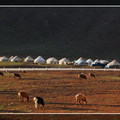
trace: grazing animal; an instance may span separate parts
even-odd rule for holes
[[[86,96],[84,94],[80,93],[79,92],[76,96],[75,94],[75,97],[77,105],[83,103],[81,104],[86,103],[87,104]]]
[[[14,73],[14,78],[18,77],[19,78],[21,79],[21,75],[17,73]]]
[[[92,77],[96,78],[95,74],[91,73],[89,73],[89,76]]]
[[[0,75],[3,76],[4,76],[3,72],[0,72]]]
[[[18,92],[19,100],[25,101],[23,100],[27,99],[25,100],[29,101],[29,97],[27,93],[23,91],[20,91]]]
[[[44,99],[40,97],[34,97],[33,99],[35,103],[35,108],[38,108],[38,105],[41,104],[43,109],[44,106],[46,104],[44,103]]]
[[[78,79],[82,78],[83,79],[87,79],[86,74],[85,76],[82,72],[81,74],[78,74]]]
[[[27,72],[23,70],[22,72],[25,73]]]

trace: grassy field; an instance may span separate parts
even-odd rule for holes
[[[6,67],[7,69],[7,67],[12,68],[20,68],[18,67],[24,68],[28,68],[26,67],[30,68],[34,67],[43,68],[47,68],[45,67],[52,68],[84,68],[82,67],[87,68],[103,68],[100,66],[94,66],[96,67],[92,66],[90,66],[86,65],[88,66],[74,65],[66,65],[52,64],[41,64],[26,62],[15,62],[5,61],[7,62],[4,61],[2,62],[0,62],[0,67],[2,68]]]
[[[5,61],[1,61],[0,64],[0,66],[34,66],[34,65],[38,66],[38,64],[31,63],[23,62],[15,62]]]
[[[15,62],[5,61],[7,62],[4,61],[2,62],[0,62],[0,67],[20,67],[18,66],[25,67],[35,67],[33,66],[40,67],[74,67],[74,65],[66,65],[52,64],[41,64],[26,62]],[[80,67],[79,65],[78,67]]]
[[[5,76],[0,76],[0,113],[119,113],[120,111],[120,99],[119,95],[120,91],[120,74],[119,72],[111,71],[98,71],[94,71],[95,75],[96,73],[96,78],[89,78],[86,80],[81,80],[76,78],[77,74],[83,72],[81,71],[34,71],[30,72],[25,72],[27,73],[18,72],[22,75],[22,79],[17,78],[17,79],[13,78],[13,77],[12,73],[8,73],[4,72]],[[88,104],[86,105],[76,105],[76,102],[74,96],[78,93],[84,93],[87,97]],[[33,97],[35,96],[39,96],[44,98],[45,104],[45,108],[43,109],[35,109],[34,106]],[[29,94],[30,98],[30,102],[24,101],[26,102],[19,102],[17,94],[19,90],[23,90],[25,91]],[[85,74],[88,75],[88,71],[84,71]]]

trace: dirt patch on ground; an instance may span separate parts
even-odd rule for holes
[[[0,76],[0,113],[119,113],[120,111],[120,74],[119,72],[111,71],[90,71],[96,75],[96,78],[90,78],[90,77],[86,80],[82,80],[77,78],[77,74],[78,74],[84,71],[80,71],[35,71],[23,73],[18,71],[17,72],[21,74],[22,78],[21,81],[18,77],[17,79],[13,78],[12,73],[8,73],[4,72],[5,76]],[[43,109],[35,109],[34,106],[33,97],[35,96],[39,96],[44,98],[45,104],[45,108]],[[76,105],[75,97],[74,96],[78,93],[82,93],[86,95],[87,97],[88,104],[84,105]],[[17,94],[19,90],[23,90],[27,92],[29,94],[30,98],[30,102],[24,101],[26,102],[19,102]],[[89,71],[85,71],[83,72],[88,76]]]

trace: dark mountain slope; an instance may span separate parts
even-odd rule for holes
[[[26,56],[30,55],[32,56],[36,56],[40,55],[47,58],[51,56],[54,56],[58,58],[65,57],[77,59],[81,56],[88,58],[90,57],[92,58],[115,59],[120,59],[119,51],[120,51],[120,8],[0,8],[0,56],[4,55],[9,56],[13,55]]]

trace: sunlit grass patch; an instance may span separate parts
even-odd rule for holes
[[[4,109],[5,108],[4,105],[0,105],[0,111]]]
[[[118,80],[120,80],[120,77],[116,77],[118,76],[114,77],[116,76],[112,77],[111,78],[111,79]]]

